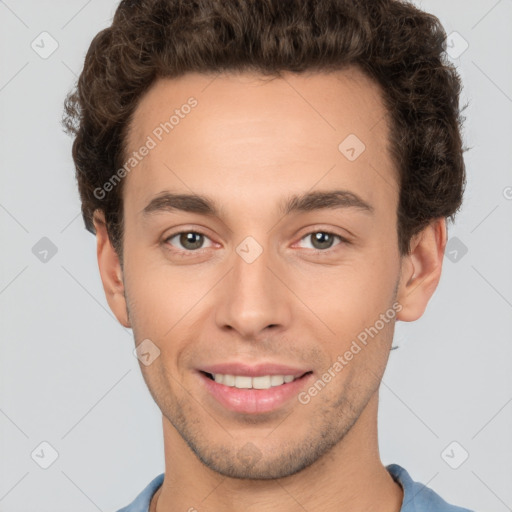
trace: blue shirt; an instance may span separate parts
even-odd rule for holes
[[[390,464],[386,468],[396,482],[402,486],[404,493],[403,500],[400,512],[473,512],[467,509],[450,505],[431,489],[418,482],[413,481],[407,471],[397,464]],[[151,499],[164,480],[164,472],[153,479],[135,499],[132,503],[121,509],[117,512],[149,512],[149,507]]]

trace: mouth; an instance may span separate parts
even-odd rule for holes
[[[313,372],[311,371],[306,372],[298,376],[290,375],[264,375],[252,377],[247,375],[237,375],[216,373],[216,374],[201,371],[205,376],[219,384],[240,389],[267,389],[280,386],[290,383],[307,375]]]
[[[215,400],[215,405],[234,412],[254,415],[273,411],[283,407],[299,394],[302,389],[309,385],[314,376],[312,371],[302,372],[296,375],[288,374],[272,374],[252,376],[208,372],[201,370],[197,372],[206,393]]]

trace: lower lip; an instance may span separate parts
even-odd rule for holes
[[[199,375],[207,390],[221,405],[230,410],[243,413],[255,414],[269,412],[279,408],[292,398],[297,396],[300,391],[310,380],[314,374],[309,373],[289,383],[285,383],[279,386],[272,387],[268,389],[242,389],[225,385],[218,383],[211,379],[203,373],[199,371]]]

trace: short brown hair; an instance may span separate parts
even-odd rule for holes
[[[295,72],[340,70],[348,66],[356,66],[381,86],[385,105],[391,120],[390,149],[399,177],[400,190],[397,227],[400,255],[408,254],[411,238],[437,217],[453,218],[461,205],[466,181],[461,134],[463,119],[459,110],[460,77],[445,55],[446,34],[437,17],[420,10],[409,2],[393,0],[123,0],[117,8],[111,26],[99,32],[91,43],[76,88],[66,97],[63,123],[67,131],[75,136],[73,153],[85,227],[94,234],[93,215],[97,208],[104,212],[109,238],[122,260],[123,233],[122,182],[100,200],[93,192],[105,184],[123,164],[127,130],[140,98],[158,77],[177,77],[188,72],[234,72],[255,71],[263,75],[279,77],[281,71]]]

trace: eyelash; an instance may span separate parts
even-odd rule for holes
[[[346,244],[347,245],[351,243],[347,239],[333,232],[325,230],[314,230],[301,237],[300,240],[301,241],[310,236],[317,233],[320,233],[332,236],[338,239],[340,243],[332,246],[326,249],[307,249],[311,251],[315,254],[321,255],[325,253],[330,253],[338,245]],[[198,235],[200,235],[208,239],[210,238],[204,233],[200,231],[190,230],[184,230],[172,234],[165,238],[164,243],[169,246],[169,241],[179,235],[192,233]],[[190,257],[199,253],[204,249],[208,249],[208,247],[194,250],[188,250],[186,249],[180,250],[166,248],[181,257]]]

